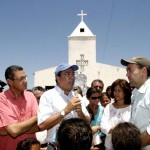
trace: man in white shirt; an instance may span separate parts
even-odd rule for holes
[[[144,57],[134,57],[130,60],[127,60],[121,59],[121,64],[125,66],[127,66],[127,74],[126,74],[130,82],[130,85],[134,88],[132,92],[132,96],[131,99],[132,103],[131,116],[130,122],[131,122],[137,126],[140,129],[141,133],[141,137],[144,148],[144,150],[150,150],[150,77],[150,60]]]
[[[39,105],[38,120],[38,124],[40,129],[43,130],[47,129],[48,130],[46,142],[49,143],[48,150],[53,147],[54,144],[55,146],[56,138],[56,133],[61,121],[64,119],[73,118],[80,118],[88,122],[90,122],[90,118],[89,114],[84,106],[81,105],[81,100],[77,97],[73,96],[73,87],[75,80],[75,71],[79,70],[77,65],[61,64],[56,68],[55,73],[56,85],[54,88],[47,91],[41,96]]]

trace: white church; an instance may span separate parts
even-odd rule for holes
[[[68,63],[71,64],[76,64],[80,67],[77,73],[76,72],[77,76],[80,76],[87,80],[86,81],[86,86],[90,86],[92,81],[95,79],[101,79],[104,83],[104,92],[107,87],[108,86],[112,84],[112,82],[119,78],[123,79],[127,79],[126,74],[126,70],[123,68],[109,65],[96,62],[96,35],[94,35],[88,27],[83,20],[84,15],[88,15],[83,13],[82,9],[80,14],[77,15],[81,16],[81,21],[77,27],[74,30],[68,37]],[[54,67],[37,71],[34,74],[34,86],[50,87],[55,85],[56,84],[55,79],[54,72],[57,66]],[[58,62],[58,66],[60,63],[64,63],[62,62]]]

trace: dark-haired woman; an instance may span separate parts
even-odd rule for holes
[[[111,135],[112,131],[117,124],[121,122],[128,122],[130,117],[131,109],[131,88],[128,82],[124,79],[118,79],[112,83],[111,88],[111,98],[115,99],[114,100],[114,103],[111,103],[106,106],[104,110],[104,112],[101,123],[101,130],[106,134],[105,145],[105,149],[108,150],[112,150],[113,148],[112,149]]]
[[[91,120],[90,125],[94,131],[95,133],[93,137],[93,145],[96,147],[101,147],[102,150],[102,144],[99,143],[101,143],[101,139],[105,136],[101,131],[101,127],[100,126],[101,120],[103,113],[103,108],[100,103],[100,95],[101,91],[97,88],[89,88],[87,91],[86,96],[89,101],[89,106],[88,104],[87,109],[89,113],[91,116]]]

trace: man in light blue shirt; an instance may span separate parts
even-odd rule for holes
[[[130,84],[133,88],[131,100],[132,102],[131,115],[130,122],[131,122],[137,126],[140,129],[141,133],[141,138],[144,148],[144,150],[150,150],[150,77],[150,60],[144,57],[134,57],[130,60],[127,60],[121,59],[121,64],[125,66],[127,66],[127,72],[126,76],[128,77]]]

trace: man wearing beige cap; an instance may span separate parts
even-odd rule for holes
[[[127,73],[126,75],[128,78],[131,86],[134,88],[132,92],[132,96],[131,98],[132,102],[131,117],[130,122],[131,122],[137,126],[140,129],[141,133],[141,138],[143,143],[144,149],[145,150],[150,150],[150,60],[144,57],[133,57],[132,59],[128,60],[121,59],[121,64],[125,66],[127,66]]]

